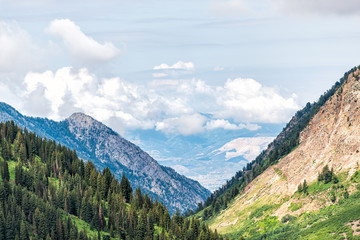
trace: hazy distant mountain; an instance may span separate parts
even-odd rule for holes
[[[215,129],[202,132],[195,135],[189,136],[166,134],[154,129],[144,130],[139,129],[125,132],[125,138],[130,140],[147,152],[162,165],[171,167],[179,173],[184,175],[192,179],[199,181],[201,185],[212,191],[216,190],[224,184],[238,171],[251,161],[264,150],[273,139],[283,129],[283,124],[263,124],[259,123],[260,128],[256,130],[250,130],[246,129],[236,130]]]
[[[55,140],[60,143],[76,150],[78,155],[85,160],[92,160],[96,166],[102,168],[109,167],[114,174],[120,178],[123,171],[129,179],[133,187],[139,187],[153,197],[157,197],[167,205],[171,211],[179,210],[184,211],[190,208],[195,208],[199,202],[203,202],[211,193],[197,182],[177,173],[171,168],[162,166],[139,147],[123,138],[118,134],[108,127],[100,122],[82,113],[75,113],[63,121],[58,122],[47,119],[28,117],[23,115],[10,106],[4,103],[0,103],[0,121],[13,120],[19,125],[23,126],[36,133],[47,138]]]

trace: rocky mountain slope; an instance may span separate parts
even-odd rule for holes
[[[244,228],[249,227],[249,219],[252,224],[263,219],[267,212],[269,218],[273,217],[274,222],[286,216],[292,215],[299,217],[312,213],[337,202],[341,203],[345,193],[354,193],[356,184],[350,180],[359,168],[360,150],[360,83],[359,68],[350,73],[334,94],[325,102],[299,136],[299,145],[290,153],[268,168],[245,187],[243,191],[218,215],[210,221],[212,229],[216,229],[221,233],[229,233],[242,232],[247,236],[251,236]],[[341,184],[335,185],[331,187],[326,185],[319,185],[318,180],[319,174],[326,165],[336,174],[340,177]],[[311,189],[320,188],[308,195],[298,195],[298,186],[304,183],[305,179]],[[344,195],[336,195],[337,191],[345,188]],[[322,220],[327,220],[331,215]]]
[[[159,165],[155,160],[137,146],[123,138],[118,134],[100,122],[82,113],[75,113],[63,121],[57,122],[51,120],[24,116],[10,106],[4,103],[0,103],[0,121],[12,120],[16,123],[49,139],[52,139],[77,151],[78,155],[85,160],[92,160],[96,166],[102,168],[109,167],[119,180],[123,171],[129,179],[133,187],[139,187],[153,198],[157,198],[166,204],[173,213],[177,209],[184,211],[196,207],[199,202],[203,202],[211,193],[197,182],[175,172],[173,169]]]

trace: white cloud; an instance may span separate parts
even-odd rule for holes
[[[243,79],[239,78],[234,80],[228,79],[224,87],[219,87],[217,90],[218,94],[217,103],[223,107],[223,110],[215,113],[216,117],[225,119],[232,118],[238,122],[244,121],[253,122],[261,122],[276,123],[288,121],[290,116],[299,108],[295,100],[294,96],[287,98],[282,97],[274,88],[264,87],[258,82],[252,79]]]
[[[193,71],[195,69],[195,65],[191,62],[186,62],[178,61],[178,62],[172,65],[169,65],[165,63],[163,63],[159,65],[154,67],[153,70],[162,70],[175,69],[180,70]]]
[[[39,49],[33,44],[30,37],[27,32],[22,29],[14,22],[10,23],[2,21],[0,21],[0,72],[7,73],[25,71],[29,69],[34,66],[34,62],[36,64],[39,53]]]
[[[156,123],[156,130],[162,131],[166,133],[179,133],[183,135],[191,135],[203,132],[204,130],[203,126],[207,118],[197,113],[194,114],[190,115],[184,115],[179,117],[166,119],[163,121]]]
[[[47,30],[51,34],[60,36],[63,39],[64,43],[74,57],[78,58],[85,61],[93,62],[102,62],[111,60],[118,56],[120,50],[113,45],[113,44],[109,42],[105,42],[102,44],[89,37],[82,32],[79,26],[78,27],[75,23],[68,19],[56,19],[51,22]]]
[[[255,131],[261,128],[261,126],[254,124],[249,123],[243,124],[244,123],[236,124],[231,123],[227,120],[221,119],[215,119],[217,120],[212,120],[206,123],[206,124],[205,128],[209,130],[220,128],[227,130],[236,130],[247,129],[251,131]]]
[[[31,102],[34,104],[24,104],[25,113],[30,114],[38,113],[41,116],[57,120],[60,120],[71,115],[71,110],[82,111],[110,125],[115,129],[121,132],[127,129],[139,128],[144,129],[154,128],[156,123],[165,119],[188,114],[193,112],[180,98],[176,97],[168,98],[161,96],[150,89],[144,86],[134,84],[124,81],[119,78],[109,78],[99,79],[85,68],[77,70],[70,67],[60,68],[57,72],[47,71],[40,73],[36,73],[32,72],[27,74],[24,81],[25,90],[23,94],[24,102]],[[33,107],[38,106],[46,102],[51,107],[45,112],[40,112]],[[180,132],[188,133],[179,122]],[[42,97],[35,97],[36,93],[41,93]]]
[[[360,5],[358,0],[341,0],[343,1],[335,0],[314,0],[310,1],[300,0],[273,0],[273,4],[281,10],[286,12],[290,11],[293,13],[309,13],[313,14],[346,15],[358,15],[360,12]]]
[[[31,72],[26,75],[24,82],[25,89],[21,96],[24,102],[23,109],[26,113],[58,120],[64,119],[76,111],[82,111],[109,125],[119,132],[131,129],[154,129],[170,134],[192,135],[208,130],[219,128],[230,130],[248,129],[254,131],[260,129],[256,122],[269,123],[275,123],[286,122],[298,108],[295,101],[296,95],[285,99],[275,89],[264,86],[252,79],[241,79],[227,80],[223,86],[208,86],[204,80],[154,80],[145,86],[127,82],[119,78],[99,78],[85,68],[77,69],[70,67],[60,68],[57,72],[47,71],[41,73]]]

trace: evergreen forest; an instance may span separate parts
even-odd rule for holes
[[[223,239],[217,232],[212,232],[205,223],[193,217],[184,217],[178,210],[172,217],[164,204],[156,200],[152,199],[138,188],[134,192],[125,174],[119,182],[107,167],[100,172],[91,161],[85,162],[78,158],[76,152],[53,141],[42,138],[34,133],[17,126],[12,122],[0,123],[0,172],[1,176],[0,185],[0,240],[50,239],[54,240],[71,239],[133,239],[137,240],[164,239],[212,240]]]

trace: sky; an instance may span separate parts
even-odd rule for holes
[[[84,112],[105,123],[123,135],[135,130],[152,130],[168,136],[195,136],[217,129],[229,131],[243,130],[256,131],[264,124],[285,124],[295,112],[309,102],[317,100],[320,95],[334,84],[344,73],[360,63],[360,29],[360,3],[356,0],[260,0],[256,1],[244,0],[171,0],[101,0],[74,1],[38,0],[0,0],[0,100],[8,103],[26,115],[61,120],[65,119],[74,112]]]

